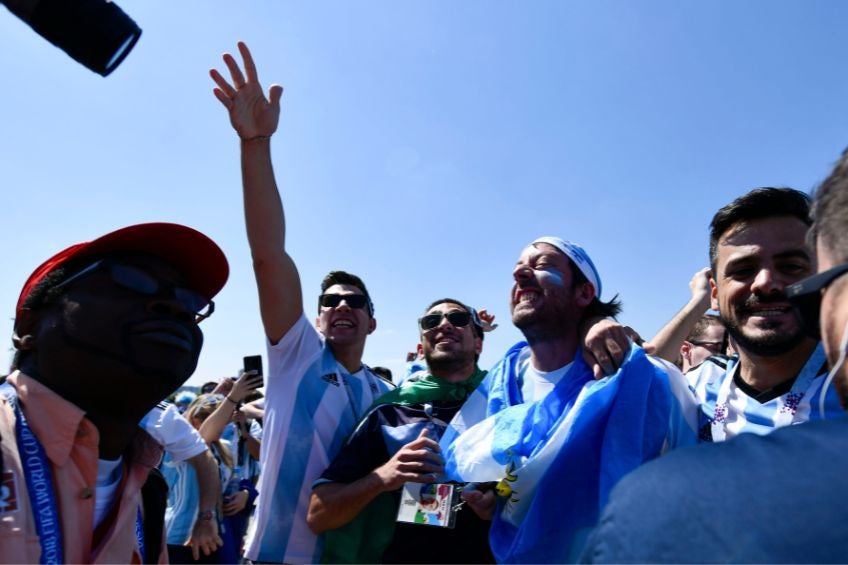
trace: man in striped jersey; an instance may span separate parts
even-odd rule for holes
[[[737,345],[738,357],[731,360],[723,373],[705,388],[699,400],[699,436],[701,441],[722,441],[747,432],[765,434],[779,427],[818,418],[818,410],[812,409],[826,374],[826,358],[821,344],[806,334],[786,295],[786,287],[815,272],[815,258],[805,240],[810,221],[808,196],[790,188],[760,188],[751,191],[719,210],[712,220],[710,238],[711,282],[711,307],[717,311],[730,336]],[[826,400],[826,411],[833,414],[841,414],[837,395],[831,391]],[[705,364],[687,375],[691,381],[697,381],[697,371],[704,370]]]
[[[848,418],[832,418],[777,430],[764,438],[748,433],[732,441],[680,450],[647,464],[625,477],[613,492],[610,501],[580,560],[588,563],[843,563],[848,555],[848,523],[845,519],[848,492],[844,471],[848,465]],[[787,287],[785,294],[798,308],[808,333],[818,335],[820,317],[822,341],[843,406],[848,407],[848,376],[844,363],[848,337],[848,187],[848,154],[844,154],[842,160],[816,193],[813,230],[819,273]],[[694,481],[708,488],[693,488]]]
[[[304,312],[300,278],[295,264],[287,250],[284,212],[273,172],[269,140],[277,130],[283,88],[273,84],[266,99],[259,83],[256,68],[245,43],[238,44],[244,63],[244,73],[231,55],[225,54],[223,59],[231,75],[232,85],[213,69],[210,74],[217,85],[213,92],[229,113],[231,123],[240,139],[246,227],[259,294],[260,312],[268,342],[268,369],[261,461],[263,469],[258,486],[258,504],[245,546],[246,559],[265,562],[306,563],[318,561],[321,551],[320,541],[307,525],[306,516],[312,484],[337,453],[344,440],[375,399],[392,386],[371,372],[361,361],[367,336],[375,330],[374,308],[365,285],[358,276],[339,271],[330,273],[323,281],[318,302],[317,331]]]

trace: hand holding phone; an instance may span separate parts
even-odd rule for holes
[[[239,404],[253,391],[263,386],[261,356],[252,356],[250,357],[245,357],[245,370],[234,383],[231,391],[228,396],[233,401]]]

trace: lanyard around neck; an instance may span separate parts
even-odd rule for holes
[[[32,432],[18,403],[15,401],[17,444],[26,482],[34,520],[42,551],[39,563],[44,564],[64,563],[62,534],[56,502],[50,463],[43,447]]]
[[[62,531],[56,502],[50,462],[42,445],[32,432],[16,398],[11,398],[11,402],[15,408],[17,445],[25,477],[30,504],[41,548],[40,564],[57,564],[64,563]],[[136,535],[142,562],[145,562],[145,547],[142,515],[139,507],[136,518]]]

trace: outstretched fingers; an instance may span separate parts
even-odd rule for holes
[[[213,90],[213,92],[220,91],[220,93],[229,98],[236,96],[236,91],[216,69],[210,69],[209,74],[218,87],[218,89]],[[220,97],[216,92],[216,96]]]
[[[238,48],[243,60],[245,72],[246,73],[248,82],[258,82],[258,73],[252,56],[247,46],[244,42],[240,41],[238,43]]]
[[[223,58],[224,62],[228,69],[231,75],[233,84],[237,90],[243,87],[246,81],[242,72],[237,63],[232,55],[228,53],[224,53]]]

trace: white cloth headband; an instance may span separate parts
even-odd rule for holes
[[[600,299],[601,293],[601,280],[599,274],[592,261],[586,252],[581,246],[558,237],[550,236],[545,236],[536,239],[530,244],[545,243],[554,246],[568,257],[577,267],[586,278],[593,286],[595,290],[595,297]]]

